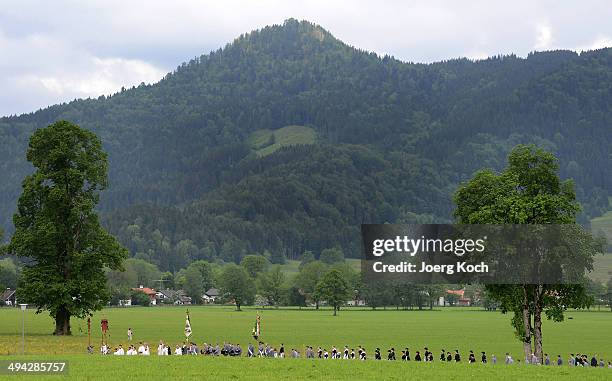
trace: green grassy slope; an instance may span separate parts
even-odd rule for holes
[[[611,210],[601,216],[591,220],[591,229],[594,235],[599,235],[603,234],[606,237],[609,249],[612,245],[612,196],[609,200]],[[612,253],[608,253],[607,255],[597,256],[594,263],[594,270],[590,275],[591,279],[601,283],[606,283],[612,276]]]
[[[608,253],[604,255],[599,255],[595,257],[594,263],[594,267],[593,272],[590,273],[589,276],[594,281],[605,284],[612,276],[612,253]]]
[[[316,139],[316,134],[315,130],[309,127],[293,125],[274,130],[263,129],[254,132],[247,138],[247,143],[260,157],[268,155],[285,146],[298,145],[314,144]]]
[[[606,237],[609,243],[612,242],[612,211],[608,211],[608,212],[601,216],[591,220],[591,224],[592,230],[594,234],[603,233]]]

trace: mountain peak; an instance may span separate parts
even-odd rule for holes
[[[306,20],[298,20],[293,18],[289,18],[284,21],[282,25],[274,25],[265,27],[258,31],[263,34],[270,33],[279,33],[294,36],[299,36],[312,38],[321,42],[327,39],[337,40],[335,38],[331,33],[319,25]]]
[[[250,51],[254,50],[270,54],[274,56],[291,56],[297,53],[301,56],[305,53],[314,54],[330,50],[346,47],[346,45],[334,37],[331,33],[320,26],[309,21],[290,18],[284,21],[283,24],[277,24],[265,27],[242,35],[235,40],[228,48],[237,48],[243,50]]]

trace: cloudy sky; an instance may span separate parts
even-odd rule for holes
[[[0,116],[29,112],[48,105],[73,99],[112,93],[124,86],[155,82],[182,62],[226,44],[242,33],[291,18],[306,19],[321,25],[342,40],[354,46],[384,54],[389,54],[405,61],[429,62],[458,57],[483,58],[490,55],[514,53],[523,56],[534,50],[570,49],[579,51],[612,46],[612,6],[606,1],[557,1],[515,0],[511,2],[493,1],[363,1],[353,0],[219,1],[91,0],[87,1],[69,0],[40,1],[18,0],[0,0]]]

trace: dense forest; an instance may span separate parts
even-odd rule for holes
[[[329,32],[311,23],[290,20],[243,35],[223,48],[185,62],[157,83],[122,90],[117,94],[52,106],[27,115],[0,118],[0,225],[10,236],[12,220],[23,177],[32,170],[24,158],[28,139],[34,130],[65,118],[97,133],[109,155],[110,187],[103,195],[100,208],[105,226],[129,249],[132,256],[156,264],[161,271],[177,271],[197,259],[239,263],[246,254],[265,253],[274,264],[311,250],[317,258],[323,249],[338,247],[349,257],[359,257],[360,223],[409,222],[449,222],[452,215],[452,192],[480,167],[503,168],[508,151],[517,143],[535,143],[559,156],[562,177],[573,179],[582,208],[581,223],[608,210],[612,189],[612,106],[612,48],[579,53],[568,51],[538,52],[525,57],[499,56],[477,61],[458,59],[431,64],[415,64],[353,48],[334,38]],[[303,126],[314,133],[315,139],[278,145],[272,132],[287,126]],[[259,147],[274,147],[262,154]]]

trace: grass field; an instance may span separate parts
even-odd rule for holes
[[[483,379],[521,379],[530,376],[547,379],[555,379],[563,375],[612,379],[612,370],[576,369],[539,369],[516,365],[508,369],[504,367],[433,364],[407,364],[376,363],[372,361],[346,363],[320,360],[299,360],[196,358],[116,358],[82,355],[87,345],[86,325],[83,321],[72,320],[73,336],[61,338],[51,336],[52,321],[47,314],[36,315],[32,309],[25,312],[26,334],[26,354],[72,360],[71,376],[91,375],[89,368],[124,378],[130,374],[149,374],[165,378],[181,374],[194,376],[200,372],[225,379],[238,377],[248,379],[303,378],[311,374],[315,378],[348,379],[376,378],[383,371],[386,379],[401,379],[408,373],[417,378],[429,376],[446,379],[478,378]],[[474,309],[446,308],[432,311],[360,310],[343,309],[338,317],[333,317],[330,310],[259,309],[262,321],[262,340],[277,345],[284,343],[286,348],[303,349],[304,345],[321,346],[365,346],[372,357],[375,346],[385,350],[392,345],[398,349],[409,347],[413,353],[427,345],[437,356],[441,348],[449,350],[459,349],[465,359],[469,350],[485,351],[502,359],[505,352],[511,352],[517,359],[522,357],[520,343],[514,338],[507,315]],[[127,344],[126,333],[128,326],[134,330],[134,342],[145,341],[154,349],[161,338],[173,346],[183,341],[185,309],[177,307],[105,309],[92,318],[92,342],[98,349],[101,341],[99,323],[103,316],[110,321],[110,345]],[[578,312],[572,311],[566,315],[574,318],[561,323],[544,322],[544,349],[552,355],[561,354],[565,362],[569,352],[595,353],[607,360],[612,358],[612,312]],[[252,340],[250,333],[257,310],[248,308],[241,312],[233,311],[233,307],[190,307],[193,332],[192,339],[198,343],[221,343],[228,341],[246,346]],[[22,311],[4,307],[0,312],[0,354],[14,358],[21,351],[21,325]]]
[[[316,139],[316,134],[315,130],[309,127],[293,125],[274,130],[265,129],[256,131],[249,136],[246,143],[253,149],[254,149],[258,156],[266,156],[285,146],[305,144],[313,144]]]
[[[507,366],[503,365],[459,364],[376,361],[316,360],[226,358],[222,357],[216,358],[196,356],[145,357],[135,356],[128,357],[72,355],[70,356],[43,356],[42,358],[58,361],[68,361],[69,365],[68,377],[62,376],[45,376],[43,380],[64,379],[68,378],[78,380],[130,380],[134,379],[157,380],[185,380],[194,379],[217,380],[245,380],[266,381],[283,379],[302,380],[422,380],[426,379],[443,380],[549,380],[553,381],[561,379],[576,380],[610,380],[612,369],[587,369],[565,366],[538,367],[517,365]],[[33,380],[32,376],[12,376],[4,376],[8,380]],[[18,357],[25,360],[41,360],[41,357]]]
[[[368,379],[402,380],[410,378],[455,380],[476,379],[514,380],[521,379],[556,380],[561,379],[612,380],[612,369],[589,369],[562,367],[505,366],[501,364],[505,352],[509,352],[517,359],[522,359],[522,349],[512,332],[509,315],[472,308],[444,308],[431,311],[415,311],[343,309],[338,317],[332,317],[330,309],[263,309],[246,308],[241,313],[228,306],[190,307],[193,334],[191,339],[199,343],[239,343],[245,348],[252,339],[250,333],[257,312],[262,316],[262,340],[277,346],[282,342],[287,349],[297,348],[302,352],[305,345],[320,346],[325,348],[363,345],[372,359],[374,348],[379,347],[384,351],[392,345],[398,351],[409,346],[412,354],[426,346],[433,350],[437,361],[440,349],[460,350],[465,360],[470,349],[498,355],[498,366],[477,364],[416,363],[360,361],[224,358],[194,356],[168,357],[121,357],[84,354],[87,344],[86,322],[76,319],[72,320],[73,336],[60,338],[52,336],[53,322],[46,313],[36,315],[32,309],[23,314],[19,309],[0,308],[0,360],[69,360],[69,379],[180,379],[207,378],[219,380],[236,379],[254,380],[295,379],[355,380]],[[109,343],[113,346],[120,344],[127,345],[126,333],[128,326],[134,330],[134,342],[147,341],[154,352],[160,339],[173,346],[182,342],[185,313],[184,307],[134,308],[105,309],[92,317],[92,341],[97,353],[101,340],[99,324],[101,318],[108,318],[110,325]],[[562,323],[544,322],[544,349],[554,360],[559,353],[566,363],[569,353],[588,353],[612,361],[612,313],[605,311],[570,311]],[[279,147],[269,148],[279,143],[275,130],[251,136],[254,149],[261,155],[269,154]],[[605,283],[611,274],[612,254],[597,257],[592,278]],[[612,212],[593,220],[593,230],[612,231]],[[291,277],[299,271],[299,261],[287,261],[282,267],[284,273]],[[21,324],[24,315],[26,326],[26,356],[21,355]],[[295,140],[293,125],[281,134],[282,145]],[[348,259],[349,264],[359,271],[360,260]],[[28,379],[32,376],[4,376],[7,380]],[[275,134],[274,144],[266,145],[271,133]],[[67,378],[48,376],[44,379]],[[285,132],[291,138],[282,137]]]

